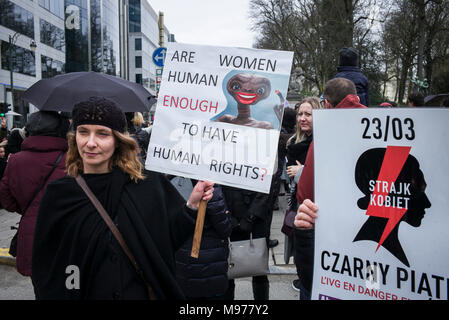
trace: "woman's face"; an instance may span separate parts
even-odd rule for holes
[[[5,151],[4,147],[0,147],[0,158],[4,158],[5,156]]]
[[[78,125],[76,132],[76,142],[78,149],[78,151],[83,161],[84,173],[105,173],[109,172],[109,165],[116,147],[116,140],[111,128],[100,125],[89,125]]]
[[[301,131],[307,133],[305,134],[310,134],[312,131],[312,109],[313,109],[311,104],[306,102],[306,103],[301,104],[298,110],[297,119],[298,124],[300,127]]]

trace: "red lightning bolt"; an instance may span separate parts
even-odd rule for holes
[[[387,181],[389,186],[395,182],[409,154],[411,147],[392,146],[388,146],[384,157],[377,181]],[[376,248],[376,252],[400,220],[407,210],[407,208],[397,208],[393,207],[377,206],[370,203],[370,204],[365,215],[389,219],[387,223]],[[385,193],[384,188],[376,188],[376,189],[371,196],[377,200],[379,195],[384,199],[389,193],[387,190]]]

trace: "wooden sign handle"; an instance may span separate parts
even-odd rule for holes
[[[200,247],[204,222],[207,203],[207,201],[203,200],[201,200],[199,204],[197,216],[195,229],[193,239],[191,254],[191,257],[198,258],[199,254]]]

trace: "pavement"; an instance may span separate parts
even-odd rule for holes
[[[11,229],[11,226],[17,227],[20,219],[20,215],[16,213],[12,213],[0,208],[0,265],[6,265],[15,266],[15,258],[8,254],[10,242],[16,231],[16,230]]]
[[[281,230],[282,225],[287,202],[286,194],[279,197],[279,210],[274,211],[271,228],[271,239],[276,239],[280,242],[276,247],[270,248],[269,267],[270,272],[268,276],[270,283],[270,300],[299,300],[299,292],[293,290],[290,283],[297,278],[295,265],[292,257],[287,265],[284,260],[284,249],[285,237]],[[0,300],[27,300],[34,299],[33,289],[29,278],[21,276],[15,269],[15,258],[8,255],[9,246],[11,239],[15,234],[15,230],[11,230],[11,226],[16,226],[20,219],[18,214],[1,209],[0,216]],[[242,278],[236,280],[235,300],[252,300],[251,278]],[[22,292],[20,295],[16,292]]]

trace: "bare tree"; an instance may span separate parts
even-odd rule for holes
[[[305,80],[304,89],[317,94],[322,92],[325,82],[336,74],[338,59],[338,51],[343,47],[357,47],[361,53],[361,63],[364,59],[364,52],[374,47],[367,45],[373,25],[378,20],[375,13],[380,11],[374,9],[377,0],[251,0],[250,9],[253,29],[260,34],[255,47],[294,51],[294,69],[300,69]]]
[[[428,92],[434,91],[432,85],[435,69],[440,76],[442,71],[438,69],[438,66],[447,66],[449,58],[449,1],[443,1],[401,0],[397,4],[385,24],[383,30],[383,41],[385,49],[389,54],[391,63],[388,72],[394,74],[397,80],[397,99],[399,103],[403,103],[406,91],[420,88],[415,84],[413,89],[413,83],[409,80],[415,76],[421,81],[427,79],[429,87]]]
[[[411,2],[407,0],[403,0],[398,3],[398,7],[391,15],[384,25],[383,36],[384,47],[391,55],[391,59],[396,61],[396,65],[397,89],[396,97],[398,102],[402,103],[406,90],[407,79],[409,71],[412,68],[417,46],[418,31],[417,24],[411,22],[417,14],[415,8]]]

